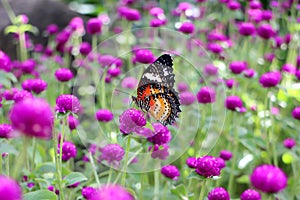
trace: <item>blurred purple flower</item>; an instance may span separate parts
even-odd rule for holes
[[[261,2],[257,0],[254,0],[249,2],[249,7],[252,9],[261,9],[262,7],[262,6]]]
[[[99,65],[100,63],[102,66],[103,67],[113,66],[114,65],[116,67],[121,67],[123,64],[122,60],[111,55],[107,54],[108,55],[100,55],[98,58]]]
[[[219,154],[220,158],[221,158],[226,161],[231,159],[232,157],[232,153],[230,151],[226,150],[221,150],[220,152],[220,156]]]
[[[11,60],[10,60],[9,56],[2,51],[0,49],[0,70],[5,70],[3,71],[9,72],[12,68]]]
[[[152,63],[155,59],[154,55],[153,54],[150,50],[146,49],[139,49],[141,50],[137,50],[135,53],[135,55],[136,61],[144,64],[148,64]]]
[[[54,114],[53,116],[52,110],[50,106],[46,101],[42,99],[32,98],[26,98],[24,100],[14,104],[10,112],[10,116],[9,117],[12,124],[15,129],[28,136],[41,138],[42,139],[48,139],[52,137],[52,133]]]
[[[222,52],[223,50],[222,46],[220,44],[216,43],[208,43],[207,45],[207,49],[213,53],[218,54]]]
[[[295,73],[295,75],[298,80],[300,80],[300,70],[297,70]]]
[[[0,175],[0,195],[1,199],[6,200],[22,200],[22,190],[20,186],[14,179],[7,177],[3,175]]]
[[[248,78],[253,78],[251,77],[255,76],[256,73],[254,69],[248,68],[249,69],[245,69],[243,72],[245,77]]]
[[[127,7],[121,7],[118,9],[120,16],[121,16],[125,18],[126,20],[131,21],[139,21],[141,19],[141,15],[139,11],[135,9]]]
[[[184,12],[192,8],[192,5],[188,2],[180,2],[176,8],[176,10],[178,10],[180,12]]]
[[[80,46],[79,51],[81,54],[86,56],[87,55],[92,51],[92,47],[91,47],[90,43],[86,42],[82,42]]]
[[[287,185],[287,177],[283,171],[279,168],[275,166],[266,164],[258,166],[253,170],[253,171],[250,177],[250,180],[253,186],[258,189],[264,192],[269,193],[276,193],[284,189]]]
[[[33,98],[33,95],[29,92],[26,90],[20,90],[18,91],[14,94],[13,99],[15,102],[19,102],[25,99],[26,98]]]
[[[186,164],[189,166],[187,167],[193,168],[197,168],[198,163],[197,158],[193,157],[189,157],[188,159],[187,157]]]
[[[241,200],[261,200],[261,196],[260,193],[252,189],[248,189],[246,190],[241,194],[240,199]]]
[[[189,86],[185,83],[183,82],[179,82],[177,87],[179,92],[183,92],[188,90]]]
[[[262,86],[266,88],[273,87],[277,85],[281,80],[281,73],[277,71],[270,71],[272,72],[267,72],[260,77],[259,81]]]
[[[217,74],[218,72],[218,67],[217,67],[212,64],[208,64],[204,66],[204,68],[203,72],[207,75],[211,75],[212,76]]]
[[[64,143],[63,141],[62,150],[62,159],[63,161],[67,161],[72,158],[75,158],[77,154],[77,150],[75,145],[72,142],[66,141]],[[60,144],[58,144],[57,151],[58,155],[60,152]]]
[[[180,27],[179,30],[181,32],[187,34],[192,34],[194,32],[195,28],[193,23],[188,21],[184,22],[183,22]]]
[[[243,103],[241,99],[239,98],[241,97],[235,96],[228,96],[225,101],[225,107],[230,110],[235,111],[237,110],[235,109],[242,109],[243,107]]]
[[[150,15],[158,18],[159,16],[164,14],[164,10],[162,8],[158,7],[154,7],[150,9],[149,12]]]
[[[133,108],[129,108],[131,109],[126,110],[121,114],[119,118],[120,126],[119,125],[120,131],[124,134],[128,134],[132,132],[135,132],[136,130],[141,128],[141,127],[146,125],[146,120],[143,113],[139,110]]]
[[[83,197],[88,200],[92,198],[92,196],[96,193],[96,189],[92,187],[86,186],[82,188],[81,192]]]
[[[58,96],[56,100],[56,111],[61,113],[72,112],[76,114],[80,111],[81,107],[80,102],[76,96],[69,94],[63,94],[59,96]]]
[[[163,166],[161,169],[161,173],[166,177],[174,180],[178,180],[178,178],[180,175],[180,173],[177,167],[173,165],[165,165],[167,166]]]
[[[77,118],[72,115],[69,115],[67,120],[68,122],[69,129],[72,130],[76,129],[76,128],[79,124],[79,122]]]
[[[195,95],[192,92],[188,91],[184,91],[186,92],[181,92],[179,95],[181,104],[184,105],[190,105],[194,103],[196,99]]]
[[[211,103],[215,102],[216,98],[214,97],[216,97],[216,93],[215,93],[214,89],[213,89],[209,87],[205,86],[201,88],[197,94],[197,99],[199,103],[208,104],[206,103]]]
[[[248,22],[244,22],[242,23],[238,26],[239,30],[239,33],[244,36],[249,36],[255,34],[255,27],[252,23]]]
[[[112,77],[116,77],[120,75],[121,73],[121,69],[117,67],[112,67],[114,68],[109,68],[107,72],[107,74],[111,76]]]
[[[148,141],[154,143],[152,144],[156,144],[160,145],[165,144],[171,141],[172,137],[171,133],[166,126],[164,126],[160,123],[153,123],[152,125],[154,129],[155,135],[148,137]]]
[[[151,157],[154,159],[159,158],[157,159],[164,160],[169,156],[169,151],[168,153],[169,147],[167,144],[160,145],[156,144],[153,145],[155,146],[150,146],[148,150],[149,151],[151,152]]]
[[[234,86],[237,86],[239,84],[233,79],[229,79],[225,81],[226,86],[230,89]]]
[[[55,24],[51,24],[47,26],[46,31],[48,35],[53,35],[57,33],[58,33],[59,29],[57,25]]]
[[[113,115],[111,111],[107,109],[100,109],[96,112],[95,116],[98,121],[104,122],[108,122],[112,120],[113,120]]]
[[[300,120],[300,106],[296,107],[295,107],[292,112],[293,119],[294,118],[298,120]]]
[[[121,161],[123,159],[125,152],[123,148],[118,144],[108,144],[104,147],[100,149],[101,153],[100,159],[101,161],[105,160],[106,161],[110,164],[118,165],[119,161]]]
[[[295,75],[297,69],[294,65],[287,63],[285,64],[281,67],[281,70],[284,72],[286,72],[290,74]]]
[[[230,196],[228,192],[222,187],[219,187],[215,188],[208,193],[208,200],[230,200]]]
[[[241,8],[241,6],[239,2],[235,0],[231,0],[227,3],[227,7],[231,10],[237,10]]]
[[[100,34],[102,29],[102,22],[97,18],[92,18],[88,20],[87,25],[87,33],[91,34],[92,35],[96,34]]]
[[[219,163],[215,157],[211,156],[202,156],[204,157],[197,158],[197,162],[196,173],[207,178],[209,178],[213,176],[219,176],[221,171],[221,169]]]
[[[0,138],[13,138],[15,136],[13,132],[14,130],[12,126],[13,125],[7,124],[0,124]]]
[[[257,29],[257,33],[260,37],[264,39],[268,39],[272,38],[275,34],[275,32],[271,25],[269,24],[264,24],[260,25]]]
[[[288,149],[292,149],[296,144],[296,141],[292,138],[286,138],[283,142],[284,147]]]
[[[151,18],[149,25],[152,27],[159,27],[165,24],[166,22],[166,20],[162,20],[157,18],[153,18],[152,20]]]
[[[16,88],[12,88],[5,90],[2,95],[5,99],[5,100],[10,101],[8,100],[13,100],[14,95],[18,92],[18,89]]]
[[[138,84],[138,80],[134,77],[128,77],[124,78],[121,84],[122,88],[129,89],[134,89],[136,88]]]
[[[273,18],[273,14],[271,10],[262,10],[262,19],[268,21],[269,21]]]
[[[57,80],[62,82],[66,82],[72,79],[73,78],[73,74],[71,70],[68,68],[60,68],[55,71],[55,76]]]
[[[243,61],[234,61],[230,63],[229,66],[229,67],[232,72],[232,73],[236,74],[240,74],[241,73],[246,69],[248,65],[247,62]]]
[[[21,63],[21,69],[23,73],[27,73],[28,74],[32,73],[36,65],[36,61],[33,59],[28,59],[24,61]]]
[[[92,196],[89,200],[134,200],[134,198],[126,189],[121,186],[117,185],[103,185],[105,186],[101,186]]]

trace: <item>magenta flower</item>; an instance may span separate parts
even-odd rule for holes
[[[87,25],[87,33],[91,34],[92,35],[96,34],[100,34],[102,29],[102,24],[101,20],[100,20],[97,18],[92,18],[88,20]]]
[[[81,107],[80,103],[77,97],[73,95],[69,94],[63,94],[58,97],[57,96],[56,103],[56,111],[61,113],[72,112],[76,114],[77,113],[80,111]]]
[[[79,124],[79,122],[77,118],[71,115],[69,115],[67,120],[68,122],[69,129],[72,130],[76,129],[76,128]]]
[[[159,16],[164,15],[164,10],[162,8],[158,7],[154,7],[150,9],[149,12],[150,15],[156,17],[161,17]]]
[[[77,154],[77,150],[75,145],[71,142],[65,141],[64,143],[63,141],[62,150],[62,159],[63,161],[67,161],[72,158],[75,158]],[[60,144],[58,144],[57,151],[58,155],[60,152]]]
[[[22,190],[20,186],[15,180],[10,178],[3,175],[0,175],[0,195],[1,199],[6,200],[22,200]]]
[[[119,118],[120,126],[119,125],[120,131],[124,134],[128,134],[132,132],[135,132],[142,127],[146,125],[146,120],[143,113],[139,110],[132,108],[129,109],[123,112]]]
[[[275,32],[270,24],[263,24],[259,26],[257,30],[257,34],[262,38],[265,39],[269,39],[275,35]]]
[[[243,61],[234,61],[230,63],[229,66],[229,67],[232,72],[232,73],[237,74],[239,74],[243,72],[247,67],[247,62]]]
[[[202,87],[197,94],[197,99],[199,103],[208,104],[206,103],[211,103],[215,102],[216,98],[215,99],[216,94],[214,90],[212,88],[205,86],[206,87]]]
[[[292,149],[296,144],[296,141],[292,138],[286,138],[283,142],[284,147],[288,149]]]
[[[159,27],[165,24],[166,24],[167,20],[166,22],[166,19],[162,20],[157,18],[152,18],[154,19],[151,19],[149,24],[150,24],[151,27]]]
[[[104,185],[99,188],[89,200],[134,200],[134,198],[126,189],[121,186],[117,185]]]
[[[169,146],[166,144],[161,145],[155,144],[153,145],[155,146],[150,146],[147,150],[151,152],[151,157],[154,159],[158,158],[158,159],[162,160],[166,160],[169,155],[168,149],[169,151]]]
[[[180,97],[180,101],[182,105],[190,105],[194,103],[196,99],[195,95],[191,92],[187,91],[183,92],[181,92],[179,96]]]
[[[124,78],[121,84],[122,88],[129,89],[134,89],[136,88],[138,84],[138,80],[134,77],[128,77]]]
[[[217,74],[218,72],[218,67],[217,67],[212,64],[208,64],[206,65],[205,66],[203,72],[207,75],[211,75],[212,76]]]
[[[28,98],[15,104],[14,104],[10,112],[10,120],[14,128],[27,136],[36,137],[43,139],[48,139],[52,137],[52,133],[54,114],[53,116],[52,110],[50,106],[46,101],[42,99],[32,98]]]
[[[215,188],[209,192],[208,196],[208,200],[230,200],[230,196],[228,192],[222,187],[218,187],[216,188]]]
[[[103,67],[113,66],[116,67],[121,67],[123,64],[122,60],[111,55],[100,55],[98,58],[99,65],[100,63],[102,66]]]
[[[117,165],[123,158],[125,153],[124,149],[118,144],[108,144],[100,150],[101,152],[100,160],[102,161],[104,160],[108,162],[109,164],[113,164]]]
[[[66,82],[72,79],[73,78],[73,74],[71,70],[68,68],[60,68],[55,71],[55,76],[57,80],[62,82]]]
[[[120,75],[121,73],[121,69],[116,67],[112,67],[114,68],[109,68],[107,72],[107,74],[111,76],[112,77],[116,77]]]
[[[91,47],[90,43],[86,42],[82,42],[80,46],[79,51],[81,54],[86,56],[87,55],[92,51],[92,47]]]
[[[92,187],[86,186],[87,187],[83,187],[81,191],[82,195],[85,199],[89,199],[88,200],[92,198],[92,196],[96,193],[96,189]]]
[[[183,22],[180,27],[179,30],[181,32],[187,34],[192,34],[194,32],[195,28],[193,23],[188,21],[187,22]]]
[[[14,131],[13,127],[9,124],[0,124],[0,138],[13,138],[14,136],[13,130]]]
[[[119,8],[119,14],[127,20],[130,21],[139,21],[141,19],[141,15],[138,10],[127,7],[123,7]]]
[[[5,99],[5,100],[10,101],[8,100],[13,100],[14,96],[18,91],[18,89],[16,88],[12,88],[5,90],[2,95]]]
[[[259,81],[262,86],[266,88],[273,87],[277,85],[281,80],[281,73],[277,71],[270,71],[272,72],[267,72],[260,77]]]
[[[23,89],[28,91],[31,92],[31,91],[37,94],[38,94],[47,89],[47,82],[41,79],[28,79],[26,80],[22,83],[22,87]]]
[[[180,173],[177,167],[173,165],[167,165],[161,168],[161,172],[165,177],[175,180],[177,180],[180,175]]]
[[[252,9],[258,9],[262,8],[262,6],[260,2],[261,1],[254,0],[249,2],[249,7]]]
[[[152,63],[155,59],[154,55],[153,54],[150,50],[144,49],[139,49],[141,50],[137,50],[135,53],[135,55],[136,61],[144,64],[148,64]]]
[[[29,74],[33,72],[36,65],[36,61],[33,59],[29,59],[24,61],[20,64],[22,65],[20,66],[23,73],[27,73]]]
[[[295,108],[294,108],[292,112],[293,119],[294,118],[298,120],[300,120],[300,106]]]
[[[53,35],[57,33],[58,33],[59,29],[57,25],[55,24],[51,24],[47,26],[46,31],[48,35]]]
[[[227,7],[231,10],[237,10],[241,8],[241,6],[239,2],[235,0],[232,0],[227,3]]]
[[[225,101],[225,107],[230,110],[235,111],[237,110],[235,109],[242,109],[243,107],[243,103],[241,99],[239,98],[241,97],[235,96],[228,96]]]
[[[279,168],[275,166],[266,164],[258,166],[254,169],[250,177],[250,180],[253,186],[258,189],[264,192],[269,193],[276,193],[284,189],[287,185],[287,177],[283,171]]]
[[[161,125],[163,124],[157,123],[153,123],[152,125],[154,129],[155,133],[156,134],[152,136],[147,138],[149,142],[153,142],[151,143],[156,144],[160,145],[165,144],[171,141],[172,137],[171,133],[166,126]]]
[[[100,109],[96,112],[95,116],[98,121],[104,122],[108,122],[112,120],[113,119],[113,115],[111,111],[107,109]]]
[[[189,157],[188,159],[187,157],[186,164],[189,166],[187,167],[193,168],[197,168],[198,163],[197,158],[193,157]]]
[[[188,90],[189,86],[185,83],[183,82],[179,82],[177,87],[179,92],[189,91]]]
[[[2,51],[0,49],[0,70],[5,70],[3,71],[9,72],[12,68],[11,60],[10,60],[9,56]]]
[[[232,153],[230,151],[226,150],[221,150],[220,152],[220,156],[219,154],[220,158],[221,158],[226,161],[231,159],[232,157]]]
[[[252,189],[248,189],[246,190],[241,194],[240,199],[241,200],[261,200],[261,196],[260,193]]]
[[[218,54],[220,54],[223,50],[222,46],[220,44],[216,43],[208,43],[207,45],[207,49],[213,53]]]
[[[237,86],[239,84],[233,79],[229,79],[225,81],[226,86],[230,89],[234,86]]]
[[[13,99],[15,102],[19,102],[27,98],[33,98],[33,95],[29,92],[25,90],[20,90],[18,91],[14,94]]]
[[[219,162],[215,157],[211,156],[204,156],[197,159],[197,164],[196,171],[198,174],[207,178],[214,176],[219,176],[221,171],[220,163]]]
[[[249,78],[253,78],[251,77],[255,76],[256,73],[254,69],[248,68],[249,69],[245,69],[243,72],[245,77]]]
[[[297,70],[295,74],[296,77],[299,81],[300,79],[300,70]]]
[[[297,69],[294,65],[288,63],[284,64],[281,68],[281,70],[290,74],[294,75],[295,74]]]

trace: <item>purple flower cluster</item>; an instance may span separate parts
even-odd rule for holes
[[[88,200],[134,200],[134,199],[133,195],[129,193],[126,189],[121,186],[117,185],[103,185],[105,186],[101,186],[96,192],[92,194],[90,199]]]
[[[14,135],[13,131],[14,131],[13,127],[9,124],[0,124],[0,138],[10,138],[14,137]]]
[[[146,125],[146,120],[143,113],[139,110],[132,108],[130,108],[122,113],[119,118],[120,126],[119,125],[120,131],[124,134],[128,134],[132,132],[137,132],[137,130]]]
[[[104,160],[108,162],[109,164],[118,165],[119,161],[121,161],[123,159],[125,152],[123,148],[118,144],[107,144],[105,147],[101,148],[101,155],[99,159],[102,161]]]
[[[77,150],[75,145],[71,142],[67,141],[64,141],[62,147],[62,159],[63,161],[67,161],[72,158],[75,158],[77,154]],[[60,144],[58,144],[57,151],[58,155],[60,152]]]
[[[71,70],[67,68],[60,68],[55,71],[55,76],[58,81],[62,82],[66,82],[72,79],[73,78],[73,74]]]
[[[80,111],[81,107],[80,103],[77,97],[73,95],[69,94],[63,94],[58,97],[57,96],[56,103],[56,111],[62,113],[71,112],[76,114],[77,113]]]
[[[161,172],[165,177],[175,180],[177,180],[180,175],[180,173],[177,167],[173,165],[167,165],[161,168]]]
[[[246,190],[241,194],[240,199],[243,200],[261,200],[261,196],[260,193],[252,189],[248,189]]]
[[[95,116],[98,121],[105,122],[109,122],[109,121],[113,120],[113,115],[110,110],[106,109],[99,109],[96,113],[96,115]]]
[[[3,175],[0,175],[0,195],[1,199],[14,200],[22,200],[22,190],[19,184],[14,180],[10,178]]]
[[[214,90],[212,88],[205,86],[206,87],[202,87],[197,94],[197,98],[198,102],[204,104],[211,103],[215,102],[216,99],[215,98],[216,94]]]
[[[208,196],[208,200],[230,200],[230,196],[228,192],[222,187],[218,187],[216,188],[215,188],[209,192]]]
[[[28,91],[31,92],[31,91],[37,94],[39,94],[43,91],[47,89],[47,82],[41,79],[28,79],[26,80],[22,83],[22,87],[23,89]]]

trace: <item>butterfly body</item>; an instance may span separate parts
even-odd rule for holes
[[[180,105],[177,92],[173,89],[175,80],[175,76],[173,73],[172,63],[172,59],[170,55],[165,54],[160,57],[145,70],[142,76],[138,86],[137,93],[137,97],[132,97],[133,100],[139,108],[148,113],[154,118],[158,121],[162,123],[163,125],[172,124],[178,116],[178,113],[181,112]]]

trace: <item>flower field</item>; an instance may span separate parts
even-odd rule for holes
[[[192,200],[223,200],[236,199],[247,200],[276,199],[281,200],[300,199],[300,149],[299,145],[300,101],[300,57],[299,53],[300,29],[299,3],[293,0],[283,1],[194,0],[188,1],[155,1],[125,0],[104,2],[96,16],[89,18],[74,17],[63,29],[55,24],[48,24],[46,30],[39,30],[30,23],[30,19],[25,15],[15,15],[6,0],[1,0],[12,23],[5,28],[5,33],[13,36],[12,45],[16,46],[15,57],[0,49],[0,200],[38,200],[42,199],[57,200],[167,200],[171,199]],[[34,39],[39,34],[43,34],[46,44],[33,43]]]

